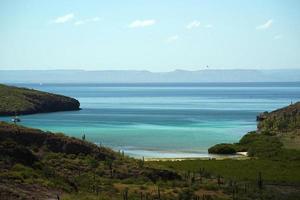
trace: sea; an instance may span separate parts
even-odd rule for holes
[[[257,124],[256,117],[261,112],[274,110],[300,100],[300,82],[290,83],[130,83],[84,84],[18,84],[14,85],[70,96],[80,100],[81,110],[75,111],[48,113],[21,116],[21,125],[37,128],[46,131],[61,132],[67,135],[79,138],[85,135],[86,139],[99,145],[106,146],[118,151],[124,151],[127,155],[138,158],[178,158],[209,157],[208,148],[213,145],[220,143],[231,143],[238,142],[240,138],[248,132],[256,129]],[[1,117],[0,120],[10,121],[10,117]]]

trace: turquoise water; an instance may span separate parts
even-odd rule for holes
[[[46,130],[65,133],[70,136],[81,137],[84,132],[87,139],[98,144],[111,147],[116,150],[124,150],[126,154],[136,157],[192,157],[207,156],[207,148],[217,143],[228,142],[236,142],[247,132],[256,128],[256,117],[260,112],[272,110],[287,105],[292,101],[300,101],[300,83],[201,83],[195,84],[172,83],[168,84],[46,84],[42,85],[34,84],[19,84],[17,85],[74,97],[80,101],[82,110],[78,111],[38,114],[23,116],[21,124]],[[2,117],[0,120],[10,121],[9,117]]]

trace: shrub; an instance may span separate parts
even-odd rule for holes
[[[276,157],[281,150],[282,144],[278,138],[274,136],[270,136],[256,133],[257,134],[248,134],[240,140],[240,144],[245,146],[248,150],[248,155],[250,156],[254,156],[268,158]]]
[[[181,193],[179,194],[178,199],[181,200],[188,200],[192,199],[194,195],[193,196],[193,191],[188,188],[184,188],[186,189],[183,189]]]
[[[209,153],[218,154],[235,154],[236,152],[235,146],[233,144],[229,144],[221,143],[223,144],[218,144],[214,146],[209,148],[208,151]]]

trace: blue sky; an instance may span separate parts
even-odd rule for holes
[[[147,0],[109,1],[91,0],[87,1],[63,0],[40,1],[36,0],[0,0],[0,69],[71,69],[104,70],[129,69],[159,71],[170,71],[176,69],[195,70],[204,68],[208,65],[212,69],[279,69],[295,68],[300,69],[300,0],[226,0],[222,1],[214,0]]]

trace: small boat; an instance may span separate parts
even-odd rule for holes
[[[17,122],[21,122],[21,119],[17,116],[15,116],[10,120],[15,123]]]

